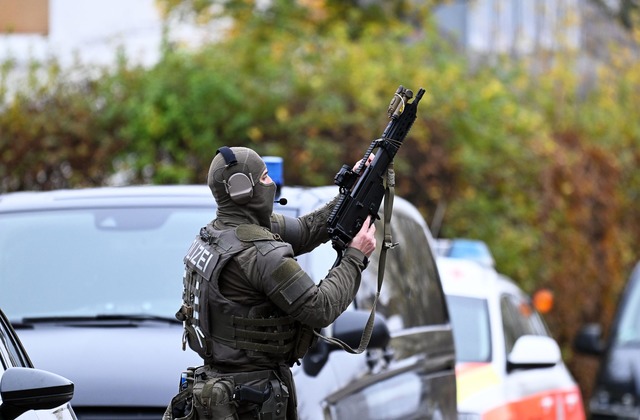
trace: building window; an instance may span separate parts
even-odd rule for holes
[[[49,32],[49,0],[0,0],[0,34],[32,34],[47,35]]]

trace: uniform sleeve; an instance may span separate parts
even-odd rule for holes
[[[329,238],[326,228],[328,218],[337,202],[338,196],[319,209],[297,218],[285,216],[281,214],[274,214],[271,219],[272,225],[271,231],[280,236],[283,240],[291,245],[295,255],[300,255],[311,251],[323,243],[327,242]]]
[[[293,252],[291,246],[282,246],[272,242],[267,242],[256,247],[257,251],[255,264],[240,264],[251,272],[246,273],[248,278],[253,282],[255,287],[263,291],[274,304],[298,321],[315,328],[322,328],[332,323],[349,305],[353,300],[360,285],[362,271],[365,267],[365,255],[355,248],[347,248],[339,265],[330,270],[326,278],[317,285],[300,266],[293,257]]]
[[[302,304],[290,314],[298,321],[315,328],[323,328],[332,323],[338,316],[344,312],[355,297],[360,285],[362,272],[366,266],[364,253],[354,248],[347,248],[339,265],[331,270],[328,274]]]

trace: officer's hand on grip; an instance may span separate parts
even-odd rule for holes
[[[367,216],[367,218],[364,223],[360,230],[352,240],[348,246],[360,250],[368,259],[375,250],[376,246],[375,230],[376,232],[375,224],[371,222],[371,216]]]

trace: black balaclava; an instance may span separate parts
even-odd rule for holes
[[[266,164],[256,152],[248,148],[242,147],[230,147],[238,163],[231,166],[227,165],[222,153],[217,153],[211,163],[208,175],[208,185],[218,205],[217,214],[218,219],[225,224],[231,226],[247,223],[257,224],[271,229],[270,219],[273,209],[276,191],[276,183],[265,185],[259,182],[262,175],[266,169]],[[248,200],[232,200],[228,191],[228,185],[234,186],[234,180],[229,181],[230,177],[237,173],[244,173],[253,185],[251,196]]]

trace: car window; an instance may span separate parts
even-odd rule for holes
[[[541,318],[529,301],[517,296],[509,294],[501,295],[500,302],[505,343],[505,349],[508,354],[511,351],[517,339],[523,335],[549,335]]]
[[[210,209],[162,208],[119,208],[115,209],[89,209],[26,213],[6,215],[0,220],[0,283],[3,292],[0,298],[0,306],[10,318],[29,316],[60,316],[64,315],[89,316],[98,314],[139,313],[173,316],[180,294],[182,267],[181,261],[190,243],[200,227],[208,222],[212,214]],[[13,300],[12,296],[23,296]]]
[[[491,335],[487,300],[485,299],[448,295],[447,300],[453,331],[456,353],[456,360],[459,362],[490,362],[492,354]]]
[[[399,245],[387,252],[383,285],[379,299],[375,309],[387,319],[387,324],[391,331],[420,326],[445,324],[449,321],[445,301],[440,286],[440,282],[430,245],[422,225],[412,218],[401,212],[394,212],[391,223],[392,238]],[[373,254],[368,267],[363,273],[362,282],[356,298],[356,304],[359,309],[370,310],[377,290],[377,276],[380,251],[383,241],[383,227],[378,224],[376,232],[378,248]],[[335,261],[337,255],[329,242],[313,250],[307,269],[316,282],[325,277]]]
[[[0,219],[0,306],[11,320],[26,317],[118,315],[143,314],[173,318],[180,303],[183,270],[182,259],[199,230],[215,216],[215,207],[129,207],[39,211],[5,214]]]
[[[393,241],[399,245],[387,252],[383,286],[375,309],[387,318],[388,327],[393,331],[414,327],[445,324],[449,319],[443,293],[441,289],[439,277],[429,242],[422,225],[411,217],[401,212],[394,212],[391,225]],[[356,298],[357,305],[361,309],[371,310],[377,288],[378,261],[383,240],[383,227],[379,226],[376,230],[378,249],[372,256],[368,269],[363,274],[362,283]]]
[[[623,309],[620,316],[620,319],[614,339],[615,343],[621,345],[640,342],[640,288],[638,285],[638,277],[634,280],[632,277],[631,281],[633,286],[630,288],[630,292],[626,299]]]
[[[29,367],[30,365],[23,353],[10,326],[7,319],[0,315],[0,360],[2,372],[10,367]]]
[[[12,360],[12,355],[9,351],[10,345],[7,340],[8,336],[5,333],[4,329],[1,329],[4,331],[0,331],[0,373],[7,369],[13,365]]]
[[[429,382],[427,378],[413,371],[409,371],[389,378],[379,380],[375,383],[356,392],[347,394],[343,398],[329,399],[326,409],[328,412],[326,418],[351,420],[352,419],[387,420],[416,418],[415,413],[422,413],[423,418],[439,418],[438,413],[434,413],[434,407],[429,406],[428,400],[423,397],[426,392],[437,394],[448,387],[446,381],[437,379],[433,382]],[[447,398],[443,395],[441,399]]]

